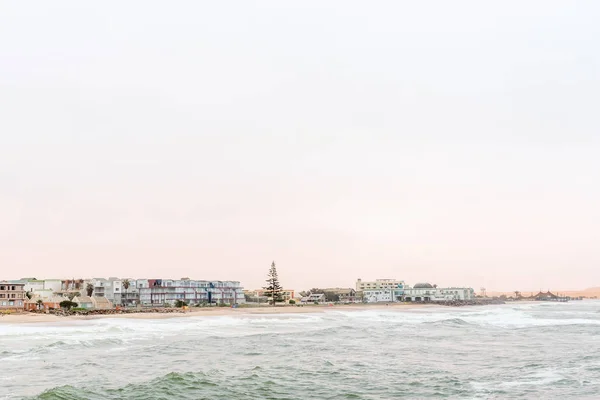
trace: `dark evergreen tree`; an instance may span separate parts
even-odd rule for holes
[[[269,270],[267,282],[267,286],[262,288],[265,290],[265,295],[272,301],[272,305],[275,306],[276,302],[283,302],[282,291],[282,286],[280,285],[276,268],[275,262],[273,261]]]

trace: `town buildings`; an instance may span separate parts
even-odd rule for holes
[[[72,301],[76,303],[78,308],[90,309],[103,310],[111,309],[115,306],[105,297],[93,296],[75,296]]]
[[[362,279],[358,279],[356,283],[356,291],[360,292],[367,290],[394,289],[403,287],[406,283],[402,280],[390,279],[377,279],[374,281],[362,281]]]
[[[326,298],[324,293],[311,293],[307,296],[302,298],[301,301],[303,303],[327,303]]]
[[[436,285],[432,285],[428,283],[418,283],[411,287],[405,287],[404,292],[404,301],[421,302],[437,302],[461,300],[461,301],[472,300],[475,296],[474,288],[457,288],[453,287],[447,288],[440,288]]]
[[[380,302],[394,302],[403,300],[405,283],[403,280],[389,279],[377,279],[374,281],[363,281],[359,278],[356,283],[357,292],[359,292],[359,297],[365,302],[373,303]]]
[[[24,283],[11,282],[5,281],[0,281],[0,311],[9,310],[24,310],[26,297],[25,296]]]
[[[267,291],[264,289],[258,289],[254,290],[250,290],[244,291],[244,294],[252,298],[256,298],[260,299],[264,298],[267,301],[271,301],[271,297],[267,296]],[[281,289],[281,297],[284,302],[288,302],[296,298],[295,295],[295,290],[291,289]]]
[[[53,279],[41,280],[33,278],[26,278],[16,281],[2,282],[0,293],[0,310],[5,309],[49,310],[60,307],[60,302],[68,298],[77,303],[79,308],[94,309],[108,309],[118,305],[129,306],[173,306],[179,299],[189,305],[194,304],[240,304],[245,302],[243,289],[239,281],[217,281],[195,280],[184,278],[178,280],[168,279],[122,279],[114,277],[107,278],[75,279]],[[294,296],[294,291],[287,291],[286,296]],[[27,299],[26,293],[32,299]]]
[[[60,309],[60,303],[66,299],[60,296],[40,297],[36,295],[31,298],[25,301],[25,309],[29,311],[39,310],[43,310]]]
[[[34,296],[37,296],[43,299],[52,297],[55,293],[60,291],[62,286],[62,281],[59,279],[49,279],[41,280],[33,278],[24,278],[18,281],[24,283],[24,289],[26,293],[29,293]]]
[[[122,280],[115,277],[109,277],[108,279],[102,278],[95,278],[87,280],[84,280],[83,290],[80,294],[88,294],[88,285],[92,285],[93,289],[91,297],[105,298],[109,301],[115,304],[122,304],[122,299],[121,295],[122,291]]]
[[[462,301],[471,300],[476,296],[473,288],[458,288],[454,287],[444,288],[440,288],[436,285],[432,285],[428,283],[417,283],[413,287],[406,285],[404,281],[392,279],[378,279],[374,281],[363,281],[359,278],[356,283],[356,288],[362,290],[360,294],[364,302],[370,303],[385,302],[399,302],[403,301],[422,302],[434,302],[453,301],[457,300]]]
[[[333,296],[336,301],[344,303],[355,303],[358,299],[356,290],[352,288],[335,288],[326,288],[322,290],[326,293]]]
[[[191,280],[187,278],[177,280],[167,279],[158,279],[136,280],[137,288],[139,292],[140,303],[143,305],[175,305],[178,300],[182,301],[188,304],[238,304],[245,303],[245,297],[239,281],[215,281]]]

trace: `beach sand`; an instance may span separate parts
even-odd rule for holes
[[[224,308],[220,307],[204,308],[192,308],[182,313],[172,312],[112,314],[83,316],[62,316],[24,312],[4,315],[0,317],[0,324],[10,324],[58,322],[68,322],[76,320],[92,320],[106,318],[151,319],[182,318],[204,316],[234,316],[257,315],[275,315],[305,313],[320,313],[332,311],[346,311],[385,310],[402,311],[420,308],[436,307],[443,307],[435,304],[380,304],[366,305],[362,304],[344,305],[329,305],[285,306],[270,307],[268,306],[260,307]]]

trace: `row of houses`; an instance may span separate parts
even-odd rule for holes
[[[245,302],[244,293],[239,281],[219,281],[193,280],[188,278],[176,279],[123,279],[112,277],[107,279],[103,278],[81,279],[47,279],[43,280],[28,278],[12,281],[0,281],[0,310],[5,309],[41,309],[58,308],[57,303],[66,299],[72,299],[80,308],[97,309],[113,308],[115,306],[154,306],[173,305],[180,301],[190,304],[240,304]]]
[[[340,302],[345,303],[356,303],[425,302],[465,301],[475,299],[475,292],[473,288],[459,287],[453,287],[441,288],[428,283],[418,283],[413,286],[409,286],[403,280],[387,279],[378,279],[374,281],[363,281],[359,278],[356,283],[356,289],[348,288],[328,288],[310,292],[305,296],[301,298],[301,302],[306,303]]]

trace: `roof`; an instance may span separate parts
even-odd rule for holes
[[[331,292],[337,294],[349,294],[356,291],[352,288],[327,288],[323,290],[326,292]]]
[[[24,282],[20,281],[10,281],[2,280],[4,281],[0,281],[1,284],[13,285],[24,286],[25,284]]]
[[[418,283],[414,285],[413,288],[433,288],[433,286],[431,284],[427,283]]]
[[[86,303],[93,303],[93,301],[91,297],[87,296],[75,296],[72,301],[75,302],[79,304]]]

